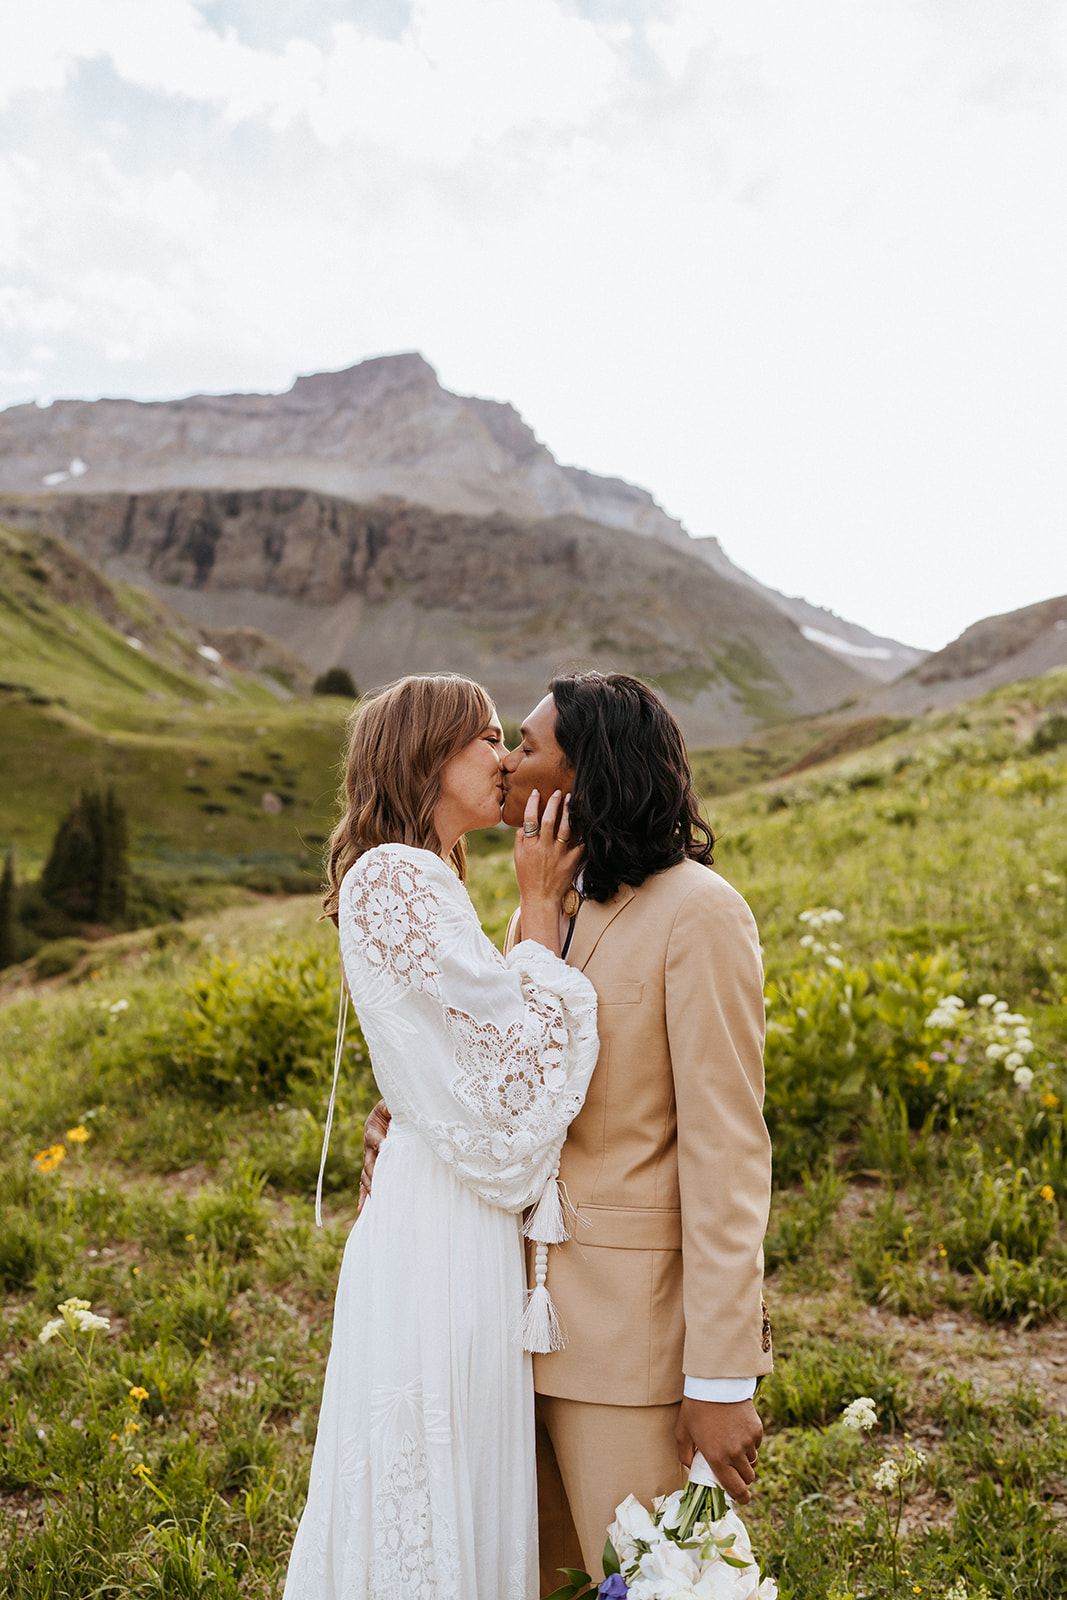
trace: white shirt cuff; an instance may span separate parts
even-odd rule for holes
[[[757,1378],[727,1378],[717,1379],[690,1377],[686,1376],[684,1382],[684,1396],[690,1399],[720,1403],[733,1403],[749,1399],[755,1395]]]

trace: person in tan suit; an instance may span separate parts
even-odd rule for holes
[[[763,1247],[770,1197],[770,1144],[762,1114],[764,1010],[758,933],[747,903],[710,868],[713,837],[700,817],[681,731],[660,700],[640,681],[622,674],[583,673],[558,678],[523,725],[521,745],[505,759],[504,822],[520,827],[530,794],[571,793],[570,826],[585,848],[575,887],[560,907],[564,956],[589,978],[597,992],[600,1053],[584,1106],[567,1133],[558,1177],[578,1217],[569,1241],[552,1249],[549,1285],[567,1338],[565,1348],[534,1357],[542,1586],[546,1593],[560,1584],[559,1567],[581,1567],[598,1577],[607,1526],[629,1492],[645,1503],[679,1486],[697,1449],[738,1502],[748,1502],[762,1430],[753,1401],[757,1378],[772,1369],[770,1331],[762,1299]],[[368,1183],[383,1124],[368,1124]],[[509,947],[520,936],[517,913],[508,932]]]

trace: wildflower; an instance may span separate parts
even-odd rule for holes
[[[1007,1053],[1007,1046],[1001,1043],[994,1042],[988,1046],[985,1053],[988,1060],[995,1062],[1003,1058]]]
[[[48,1320],[38,1336],[40,1343],[47,1343],[59,1333],[64,1325],[62,1318]]]
[[[65,1157],[67,1152],[63,1144],[55,1144],[37,1152],[33,1159],[39,1170],[43,1172],[48,1172],[54,1169]]]
[[[929,1074],[931,1069],[929,1063],[925,1061],[919,1061],[915,1063],[915,1069],[924,1076]]]
[[[989,993],[985,993],[978,997],[977,1003],[980,1007],[987,1008],[993,1006],[996,1001],[996,995]]]
[[[1009,1070],[1022,1067],[1024,1058],[1022,1054],[1015,1050],[1011,1050],[1005,1058],[1005,1065]]]
[[[938,1244],[937,1248],[939,1257],[943,1258],[947,1257],[947,1251],[942,1244]]]
[[[125,1427],[125,1433],[132,1435],[140,1432],[140,1424],[136,1421],[131,1419],[126,1422]]]
[[[992,1009],[993,1013],[998,1016],[1003,1017],[1003,1014],[1009,1011],[1008,1003],[1002,1000],[994,1002]]]
[[[66,1131],[66,1137],[67,1141],[73,1144],[79,1144],[84,1143],[90,1138],[90,1132],[83,1125],[79,1125]]]
[[[878,1489],[887,1494],[892,1492],[898,1487],[900,1479],[900,1469],[895,1460],[885,1459],[876,1470],[873,1477],[874,1486]]]
[[[835,970],[841,970],[843,967],[843,962],[837,957],[830,955],[825,958],[827,965]]]
[[[1055,1197],[1055,1192],[1053,1187],[1049,1184],[1045,1184],[1040,1191],[1040,1198],[1045,1201],[1051,1202]]]
[[[877,1413],[875,1402],[869,1397],[860,1397],[849,1403],[844,1409],[841,1421],[846,1428],[856,1432],[862,1431],[871,1432],[877,1421]]]
[[[151,1469],[145,1463],[141,1462],[134,1465],[132,1469],[132,1473],[142,1478],[146,1478],[151,1476]]]
[[[133,1386],[128,1391],[131,1402],[140,1402],[148,1399],[148,1391],[142,1386]]]
[[[959,997],[952,994],[941,998],[934,1009],[926,1018],[925,1025],[929,1029],[950,1028],[955,1026],[959,1020],[959,1013],[965,1009],[964,1001]]]
[[[1041,1103],[1046,1109],[1053,1110],[1059,1106],[1060,1102],[1058,1096],[1054,1093],[1050,1091],[1045,1091],[1041,1097]]]
[[[1025,1092],[1029,1090],[1032,1084],[1034,1076],[1033,1070],[1025,1065],[1022,1065],[1017,1067],[1014,1073],[1014,1081],[1017,1086]]]
[[[817,931],[834,924],[843,922],[845,916],[842,912],[833,908],[817,907],[808,909],[800,913],[798,919]]]
[[[110,1015],[115,1016],[129,1008],[129,1000],[122,998],[107,1006]]]

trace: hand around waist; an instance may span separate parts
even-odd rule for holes
[[[363,1134],[363,1164],[360,1180],[357,1216],[361,1213],[365,1203],[370,1198],[374,1165],[383,1143],[389,1131],[391,1116],[385,1101],[381,1099],[366,1118]]]

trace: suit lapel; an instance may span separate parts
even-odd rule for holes
[[[592,900],[583,901],[578,912],[570,948],[567,959],[567,964],[580,969],[585,968],[606,928],[634,897],[634,889],[628,885],[623,884],[611,900],[603,904]]]

